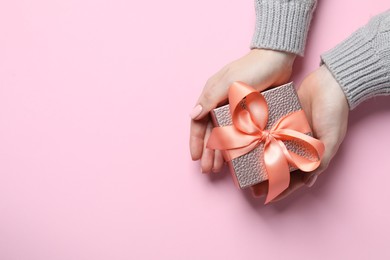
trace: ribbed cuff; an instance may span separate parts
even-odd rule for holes
[[[307,36],[312,15],[316,5],[316,0],[255,0],[256,18],[255,32],[252,39],[251,48],[261,48],[285,51],[303,56]]]
[[[361,102],[374,96],[383,95],[388,95],[390,92],[390,76],[389,65],[385,62],[390,62],[388,50],[380,44],[381,42],[389,47],[388,39],[383,39],[380,37],[370,34],[378,28],[361,28],[344,41],[329,51],[321,55],[322,62],[327,66],[341,87],[345,94],[351,110],[361,103]]]

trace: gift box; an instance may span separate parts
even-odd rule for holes
[[[233,122],[232,115],[234,108],[229,104],[216,108],[211,111],[211,116],[215,127],[210,138],[214,140],[209,142],[207,146],[215,149],[220,148],[218,143],[228,142],[225,140],[231,138],[228,143],[229,150],[220,149],[229,166],[231,172],[236,185],[242,189],[255,185],[269,179],[269,175],[265,161],[264,150],[267,142],[268,156],[268,168],[274,172],[283,171],[278,169],[280,162],[274,163],[272,161],[275,156],[280,160],[285,160],[279,155],[283,152],[287,158],[288,164],[288,174],[299,167],[305,170],[312,170],[318,167],[323,150],[323,144],[312,137],[311,131],[301,107],[298,97],[292,82],[260,93],[265,102],[263,114],[266,114],[267,119],[263,119],[265,126],[260,130],[247,130],[257,132],[254,134],[251,132],[246,134],[241,138],[245,139],[256,135],[259,137],[247,145],[250,151],[237,157],[233,156],[236,150],[242,149],[239,144],[232,148],[230,143],[235,143],[239,138],[233,137],[229,137],[229,131],[233,131],[234,134],[243,135],[237,127],[233,128]],[[255,115],[248,115],[247,108],[248,97],[244,95],[241,101],[235,101],[237,104],[236,112],[238,117],[243,114],[243,119],[235,120],[240,123],[253,119]],[[289,179],[284,181],[284,187],[278,187],[276,193],[271,196],[274,197],[288,186]],[[290,138],[288,134],[292,131],[303,131],[303,133],[296,134],[299,138],[292,137]],[[274,156],[275,145],[281,145],[281,152],[277,152]],[[233,83],[240,87],[249,88],[251,87],[243,83]],[[289,128],[283,125],[292,125],[293,130],[287,129],[278,130],[277,128]],[[285,117],[294,114],[290,119],[290,123],[285,123]],[[299,122],[294,118],[295,114],[300,114]],[[277,186],[279,181],[276,173],[274,179]],[[220,133],[224,127],[230,128],[226,132]],[[229,103],[231,103],[231,94],[229,89]],[[258,94],[258,92],[254,93],[252,89],[249,95]],[[218,133],[214,133],[216,128],[220,128]],[[264,116],[258,113],[253,113],[258,115],[259,118]],[[314,145],[307,145],[308,142],[314,142]],[[273,136],[269,137],[270,131]],[[262,99],[260,96],[255,99]],[[306,167],[309,163],[311,167]],[[258,126],[263,123],[257,123]],[[253,128],[262,128],[256,126]],[[303,166],[302,162],[307,164]],[[284,121],[280,121],[282,117]]]

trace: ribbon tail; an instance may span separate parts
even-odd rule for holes
[[[283,150],[275,139],[272,140],[265,143],[264,150],[264,162],[268,175],[269,188],[265,204],[269,203],[286,189],[288,188],[290,180],[290,174],[288,162],[284,155]]]
[[[311,172],[318,168],[321,162],[320,160],[312,161],[297,154],[291,151],[288,151],[292,159],[292,163],[296,165],[294,166],[298,168],[302,171],[305,172]]]
[[[280,145],[284,147],[284,153],[289,163],[294,166],[305,172],[310,172],[316,169],[320,164],[324,151],[324,145],[321,141],[314,138],[305,134],[297,132],[293,130],[287,129],[278,130],[278,134],[281,140],[293,140],[300,142],[307,150],[312,156],[316,158],[314,161],[307,158],[301,156],[293,152],[286,149],[282,141],[279,140]]]

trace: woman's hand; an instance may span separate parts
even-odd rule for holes
[[[322,66],[307,76],[302,83],[298,91],[298,95],[301,101],[302,107],[306,114],[313,131],[314,136],[322,141],[325,146],[325,151],[320,166],[314,171],[310,173],[305,173],[298,171],[291,173],[291,177],[290,186],[280,195],[272,201],[281,200],[299,188],[305,185],[311,187],[314,183],[319,175],[327,168],[331,160],[338,150],[346,134],[347,128],[349,109],[346,98],[341,88],[338,83],[325,65]],[[266,194],[268,190],[268,183],[261,183],[251,188],[255,196],[262,196]]]
[[[216,107],[226,102],[228,90],[229,86],[235,81],[242,81],[252,86],[261,91],[271,86],[275,86],[287,83],[291,75],[293,63],[296,55],[279,51],[260,49],[253,49],[245,56],[227,65],[208,80],[191,114],[190,141],[190,149],[192,160],[201,160],[201,171],[205,173],[208,172],[216,172],[220,171],[223,165],[223,159],[220,151],[213,151],[205,147],[212,127],[209,112]]]

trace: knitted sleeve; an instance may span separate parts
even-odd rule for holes
[[[314,9],[316,5],[317,0],[255,0],[256,20],[255,31],[252,39],[251,48],[261,48],[285,51],[303,56],[307,34]]]
[[[374,96],[390,94],[390,10],[387,11],[372,18],[366,25],[355,32],[345,40],[332,49],[321,55],[322,61],[329,69],[342,88],[348,101],[351,110],[363,101],[368,99]]]

